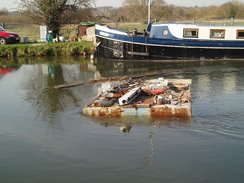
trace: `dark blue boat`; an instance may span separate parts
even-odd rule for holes
[[[95,29],[97,52],[99,58],[112,59],[185,59],[189,60],[190,59],[194,60],[203,59],[205,60],[210,59],[244,59],[244,26],[213,25],[180,24],[172,23],[168,23],[166,24],[155,24],[149,25],[148,31],[145,30],[140,32],[136,30],[130,31],[111,28],[105,25],[96,25]]]

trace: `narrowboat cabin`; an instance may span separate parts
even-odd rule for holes
[[[186,24],[166,23],[164,24],[149,24],[147,31],[146,30],[139,32],[136,29],[132,31],[111,28],[105,25],[96,25],[95,29],[97,52],[98,58],[115,59],[163,59],[204,60],[211,60],[215,59],[219,60],[224,59],[244,59],[244,26],[220,25],[208,25]]]

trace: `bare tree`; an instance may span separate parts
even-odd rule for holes
[[[147,19],[148,5],[148,0],[125,0],[123,4],[123,12],[125,12],[125,14],[128,20],[143,20]]]
[[[20,11],[21,9],[23,14],[29,17],[34,20],[37,24],[42,25],[47,25],[49,30],[52,30],[55,35],[58,35],[61,27],[68,23],[67,16],[69,17],[69,16],[73,17],[76,12],[78,16],[82,10],[86,10],[90,8],[94,4],[93,0],[20,0],[19,7]]]
[[[217,18],[238,18],[243,17],[243,14],[244,4],[238,1],[230,1],[226,3],[225,3],[218,7],[216,14],[220,17]]]
[[[1,9],[0,10],[0,15],[7,15],[8,13],[8,12],[7,8],[3,8]]]
[[[167,14],[167,9],[165,8],[165,4],[164,0],[154,0],[153,2],[152,0],[151,9],[151,17],[154,18],[159,19],[163,17]]]

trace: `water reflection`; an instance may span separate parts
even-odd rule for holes
[[[241,182],[243,178],[243,131],[244,127],[243,116],[244,66],[243,62],[194,62],[162,63],[104,61],[93,64],[88,61],[79,60],[75,63],[68,63],[68,57],[59,59],[67,60],[66,64],[58,64],[56,57],[52,64],[44,60],[42,64],[22,65],[17,71],[9,73],[0,79],[1,106],[0,110],[1,116],[1,128],[0,132],[1,150],[0,177],[9,182],[29,182],[29,177],[33,177],[34,182],[68,182],[95,182],[99,179],[103,182],[119,182],[125,178],[130,182],[158,182],[162,181],[169,182]],[[130,116],[119,118],[95,118],[82,115],[82,109],[89,99],[97,94],[98,85],[84,85],[70,88],[54,90],[53,86],[61,84],[83,81],[104,77],[117,77],[132,74],[166,70],[170,71],[177,69],[189,69],[186,71],[166,74],[164,78],[187,78],[192,79],[193,100],[192,109],[193,116],[189,119]]]
[[[98,61],[94,63],[80,58],[80,63],[66,64],[55,64],[55,63],[28,65],[22,65],[20,69],[24,77],[21,84],[21,88],[26,91],[25,100],[31,103],[36,111],[38,116],[42,117],[45,121],[48,121],[51,128],[61,128],[62,113],[72,110],[77,110],[81,111],[84,106],[89,99],[95,96],[100,85],[86,85],[72,88],[62,89],[53,89],[54,86],[62,84],[87,81],[94,79],[117,77],[128,75],[139,74],[150,72],[166,71],[188,69],[181,72],[170,72],[163,77],[174,78],[184,78],[193,80],[193,103],[195,98],[204,102],[205,104],[214,103],[220,95],[236,93],[242,89],[237,84],[243,82],[243,77],[239,77],[244,73],[239,71],[244,65],[240,62],[175,62],[149,62],[135,61],[131,62],[113,61]],[[141,117],[118,118],[120,119],[106,118],[88,119],[105,127],[112,125],[118,126],[118,130],[122,132],[128,133],[133,130],[132,126],[141,125],[159,127],[164,126],[173,127],[177,127],[181,126],[187,128],[191,125],[192,119],[161,118]],[[75,61],[79,62],[79,58]],[[57,58],[53,60],[57,61]],[[193,116],[195,115],[193,110]]]
[[[149,149],[150,153],[147,154],[144,159],[143,166],[147,166],[151,167],[153,166],[154,156],[154,132],[155,134],[154,129],[154,127],[148,127],[149,134],[148,139],[149,137],[150,151]]]
[[[116,126],[118,127],[118,131],[125,133],[129,133],[129,132],[133,131],[133,126],[142,126],[150,128],[152,127],[155,128],[160,128],[161,126],[173,128],[178,128],[180,127],[189,128],[192,122],[192,118],[190,117],[174,118],[170,117],[166,117],[146,116],[125,116],[121,117],[108,117],[110,118],[104,117],[86,117],[86,118],[95,123],[105,127],[106,128],[107,128],[111,126]]]
[[[61,117],[60,112],[64,112],[70,108],[80,107],[81,96],[77,94],[75,90],[56,90],[52,87],[57,84],[63,83],[66,81],[70,81],[72,77],[78,77],[76,73],[72,72],[74,70],[69,69],[68,75],[67,73],[66,66],[58,65],[53,66],[47,65],[41,64],[43,65],[31,65],[33,66],[26,65],[22,66],[21,70],[27,75],[25,80],[23,80],[21,85],[22,89],[26,91],[25,99],[29,102],[32,103],[32,107],[36,109],[38,116],[42,116],[45,121],[49,121],[51,128],[60,126]],[[53,72],[49,72],[51,67],[51,71]]]

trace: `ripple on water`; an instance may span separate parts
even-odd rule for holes
[[[234,137],[243,139],[244,122],[241,119],[241,114],[232,112],[233,113],[215,114],[207,115],[207,116],[203,114],[198,116],[193,116],[194,120],[193,121],[197,123],[197,127],[198,129],[210,132],[217,134],[222,134],[220,135],[228,136],[232,138]]]

